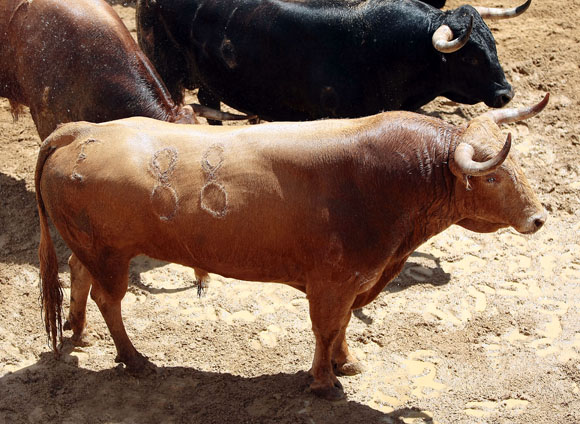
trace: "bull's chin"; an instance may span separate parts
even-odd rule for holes
[[[539,229],[539,227],[535,227],[533,228],[520,229],[516,228],[516,230],[521,234],[530,235],[536,233]]]
[[[503,224],[490,222],[486,221],[469,219],[464,219],[456,223],[459,225],[471,231],[479,233],[491,233],[503,228],[509,227],[509,224]]]

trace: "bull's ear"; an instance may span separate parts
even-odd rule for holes
[[[465,187],[467,191],[471,190],[470,180],[472,176],[468,174],[466,174],[461,170],[453,157],[454,156],[451,156],[449,162],[449,166],[450,170],[455,177],[460,181],[462,182]]]

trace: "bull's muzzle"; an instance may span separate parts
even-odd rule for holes
[[[543,227],[547,220],[548,214],[545,208],[543,211],[536,214],[530,217],[526,223],[525,227],[518,231],[524,234],[531,234],[535,233]]]
[[[508,88],[501,89],[495,92],[493,100],[490,103],[486,102],[487,106],[495,108],[501,108],[507,104],[513,99],[514,95],[514,91],[512,87],[508,85]]]

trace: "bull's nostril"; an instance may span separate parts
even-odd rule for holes
[[[505,94],[501,96],[501,101],[502,105],[506,105],[507,104],[511,101],[512,98],[513,97],[507,94]]]
[[[534,223],[537,229],[539,229],[544,225],[545,221],[545,220],[539,218],[534,220]]]

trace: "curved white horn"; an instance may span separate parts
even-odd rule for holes
[[[441,25],[434,33],[432,37],[432,42],[435,49],[443,53],[452,53],[460,49],[468,42],[473,26],[473,17],[470,17],[470,23],[466,31],[459,37],[453,40],[453,33],[450,27],[446,25]]]
[[[511,147],[511,132],[507,137],[506,141],[501,151],[493,158],[484,162],[477,162],[473,160],[474,153],[474,149],[470,144],[463,142],[458,145],[454,153],[454,162],[460,172],[464,175],[480,176],[488,174],[496,170],[504,162],[508,155]]]
[[[489,19],[493,20],[506,19],[516,17],[520,15],[526,11],[529,7],[531,3],[531,0],[527,0],[524,4],[514,8],[496,8],[482,7],[478,6],[474,7],[476,9],[483,19]]]
[[[480,116],[488,116],[495,121],[497,125],[519,121],[527,119],[536,115],[542,111],[548,103],[549,99],[549,93],[546,93],[545,97],[538,103],[532,106],[518,108],[500,109],[486,112]]]

